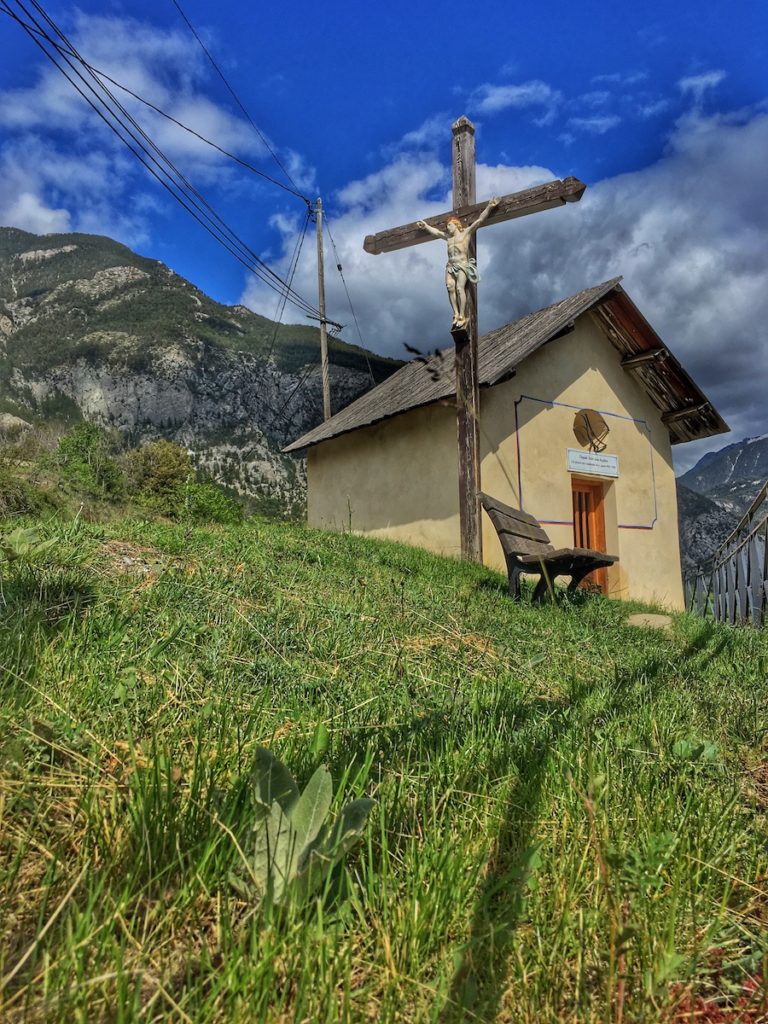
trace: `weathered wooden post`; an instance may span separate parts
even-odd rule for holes
[[[456,398],[457,418],[459,513],[462,557],[468,561],[482,562],[482,541],[480,497],[479,404],[477,304],[477,285],[468,280],[466,284],[466,323],[452,330],[455,350]],[[469,119],[462,115],[452,126],[452,166],[453,206],[457,210],[476,203],[475,158],[475,129]],[[473,234],[470,243],[469,256],[476,261],[477,255],[477,237]]]

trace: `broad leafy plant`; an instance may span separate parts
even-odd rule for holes
[[[28,566],[35,564],[45,554],[58,543],[58,538],[42,538],[36,528],[26,528],[18,527],[9,533],[0,534],[0,560],[10,563],[18,563]]]
[[[316,770],[302,793],[287,768],[266,749],[259,747],[257,752],[255,765],[251,775],[253,803],[256,814],[249,843],[244,844],[245,863],[240,873],[231,875],[232,885],[244,896],[251,898],[256,887],[267,904],[282,904],[306,900],[327,882],[333,869],[360,838],[373,802],[365,797],[349,802],[331,823],[327,821],[333,797],[331,776],[324,766]]]

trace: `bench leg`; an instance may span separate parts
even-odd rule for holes
[[[568,592],[574,592],[582,581],[593,570],[592,567],[572,573],[571,580],[567,588]]]
[[[549,594],[553,602],[555,598],[553,584],[550,580],[549,575],[542,565],[540,578],[537,583],[532,596],[532,604],[542,604],[545,598]]]
[[[508,592],[511,599],[515,601],[519,601],[521,596],[520,577],[520,570],[515,566],[508,563]]]

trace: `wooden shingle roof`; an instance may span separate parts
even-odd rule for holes
[[[478,344],[478,374],[481,388],[497,384],[513,375],[517,366],[542,345],[570,329],[578,316],[590,311],[622,356],[622,364],[633,373],[662,413],[662,419],[668,427],[672,444],[725,432],[729,428],[690,377],[670,352],[620,286],[621,277],[617,277],[571,296],[492,331],[480,338]],[[409,362],[376,387],[282,450],[293,452],[422,406],[453,397],[455,393],[454,348],[450,346],[425,360],[420,358]]]

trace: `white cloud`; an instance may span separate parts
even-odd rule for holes
[[[26,132],[0,150],[0,223],[39,233],[75,230],[111,235],[133,245],[143,243],[148,237],[149,213],[157,210],[157,200],[135,188],[127,189],[133,170],[129,154],[103,152],[98,149],[89,150],[62,148],[60,143]]]
[[[591,107],[596,107],[601,106],[608,102],[612,95],[606,90],[595,90],[590,92],[585,93],[578,97],[576,103],[585,105]]]
[[[678,81],[678,87],[683,94],[691,94],[696,101],[700,101],[705,91],[715,88],[718,85],[725,79],[727,73],[723,70],[714,70],[683,78]]]
[[[384,157],[391,158],[403,151],[411,149],[433,149],[444,142],[448,115],[443,113],[434,115],[427,119],[417,128],[406,133],[393,144],[384,146],[382,150]]]
[[[22,230],[37,234],[68,232],[70,228],[70,215],[65,209],[54,209],[44,206],[38,196],[30,192],[19,192],[4,201],[0,191],[0,224],[16,226]]]
[[[560,94],[546,83],[539,80],[533,80],[517,85],[494,85],[487,82],[475,89],[469,99],[469,108],[474,112],[490,115],[512,108],[517,109],[535,106],[553,107],[560,101]]]
[[[0,165],[4,170],[0,193],[0,209],[7,224],[24,214],[28,223],[46,223],[46,209],[57,225],[68,223],[70,229],[115,234],[131,245],[147,239],[149,195],[141,195],[146,173],[55,67],[40,63],[32,86],[0,92],[0,123],[8,139],[0,152]],[[208,67],[195,41],[182,30],[163,30],[128,17],[87,15],[76,11],[70,36],[76,48],[89,63],[222,147],[254,162],[266,156],[267,150],[249,124],[206,96]],[[227,189],[251,187],[221,154],[106,81],[108,88],[153,140],[198,188],[214,185]],[[301,187],[314,187],[314,172],[298,154],[288,151],[280,156]]]
[[[662,113],[670,107],[669,101],[664,99],[658,99],[656,100],[651,100],[640,105],[637,110],[638,116],[644,119],[648,119]]]
[[[763,242],[768,232],[768,209],[763,201],[763,155],[768,149],[768,113],[754,113],[750,116],[705,118],[693,113],[677,124],[664,157],[651,166],[593,184],[580,203],[482,230],[479,241],[481,330],[487,330],[597,282],[623,273],[624,287],[733,428],[736,437],[768,431],[765,402],[767,353],[764,325],[768,320],[768,263]],[[404,341],[423,350],[448,343],[449,309],[443,286],[444,246],[438,241],[376,257],[362,250],[364,235],[440,212],[449,206],[450,170],[438,161],[402,155],[366,178],[349,184],[336,197],[338,212],[330,221],[366,343],[379,352],[404,357]],[[519,190],[532,182],[562,175],[560,168],[478,165],[478,196]],[[330,317],[351,324],[341,283],[331,269],[326,276]],[[314,260],[300,265],[295,284],[302,294],[315,294]],[[243,299],[261,312],[271,313],[275,303],[250,285]],[[285,259],[292,249],[294,236],[285,235]],[[691,445],[683,465],[702,449]],[[344,336],[357,341],[351,328]],[[716,438],[709,447],[726,443]]]
[[[597,115],[586,117],[570,117],[567,123],[568,128],[593,134],[603,134],[615,127],[621,123],[621,117],[617,115]]]

